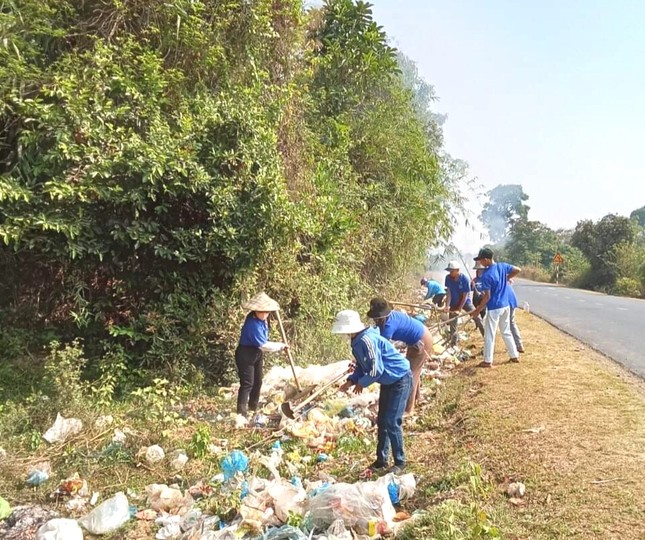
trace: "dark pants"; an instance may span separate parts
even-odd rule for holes
[[[443,306],[446,295],[445,293],[440,293],[436,295],[432,298],[432,300],[433,304],[439,306],[439,307]]]
[[[263,353],[259,348],[246,346],[238,346],[235,352],[235,356],[238,375],[240,380],[240,387],[237,398],[237,413],[246,416],[249,409],[256,410],[258,406],[262,384],[263,374]]]
[[[452,320],[449,324],[450,332],[450,346],[456,346],[458,342],[458,338],[457,333],[459,320],[456,316],[460,313],[455,311],[450,311],[449,315]],[[480,316],[473,319],[477,328],[480,332],[483,338],[484,334],[484,328],[482,320]],[[463,307],[463,311],[469,313],[475,310],[475,308],[472,303],[466,302]]]
[[[409,372],[397,381],[389,385],[381,385],[379,400],[379,407],[377,420],[378,432],[377,455],[377,462],[384,465],[388,464],[389,451],[391,446],[395,465],[401,466],[405,464],[402,422],[403,424],[403,416],[412,385],[412,376]]]

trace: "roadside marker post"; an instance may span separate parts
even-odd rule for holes
[[[556,284],[559,284],[560,266],[564,263],[564,259],[560,253],[558,252],[557,251],[553,259],[553,262],[556,267]]]

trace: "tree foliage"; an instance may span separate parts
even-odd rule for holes
[[[442,149],[441,127],[430,108],[433,93],[418,79],[405,78],[412,66],[391,47],[365,1],[329,0],[320,9],[305,10],[300,0],[219,1],[215,0],[18,0],[4,4],[0,13],[4,39],[0,46],[0,242],[0,303],[3,332],[28,328],[35,335],[67,341],[82,336],[90,359],[118,351],[132,363],[170,367],[184,375],[193,365],[207,365],[215,376],[228,370],[242,315],[238,307],[241,297],[264,288],[284,305],[292,337],[318,355],[325,343],[308,338],[340,308],[362,300],[370,284],[378,286],[397,281],[424,256],[427,247],[450,235],[453,226],[447,209],[460,203],[455,176]]]
[[[631,212],[630,217],[630,219],[634,220],[638,223],[640,227],[645,227],[645,206],[642,207],[637,209]]]
[[[499,185],[487,193],[488,200],[484,205],[480,217],[481,221],[487,229],[490,237],[493,243],[501,242],[506,239],[513,225],[519,220],[527,220],[530,207],[524,203],[529,198],[524,192],[521,185],[512,185]]]
[[[585,220],[578,222],[571,238],[571,244],[583,252],[591,264],[591,268],[587,285],[610,290],[616,282],[619,275],[616,263],[617,248],[622,244],[632,244],[636,236],[636,229],[633,222],[629,218],[612,214],[608,214],[598,221]]]

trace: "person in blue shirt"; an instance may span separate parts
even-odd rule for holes
[[[412,384],[412,377],[408,360],[386,339],[380,335],[378,329],[371,327],[367,328],[363,325],[357,312],[352,310],[343,310],[337,314],[331,330],[333,334],[345,334],[350,336],[352,353],[355,360],[355,368],[340,389],[346,393],[352,386],[356,394],[361,393],[363,389],[375,383],[380,384],[379,406],[377,420],[377,429],[378,437],[376,453],[376,461],[368,468],[373,472],[384,472],[388,467],[390,447],[392,451],[394,464],[388,471],[398,474],[406,467],[403,436],[403,415]]]
[[[407,314],[399,311],[394,311],[388,301],[382,298],[373,298],[370,303],[370,307],[367,316],[375,321],[381,335],[388,340],[403,342],[407,347],[406,357],[410,363],[413,381],[412,387],[405,411],[406,415],[412,415],[415,408],[416,402],[420,400],[420,382],[423,364],[432,355],[433,340],[432,333],[424,324]]]
[[[424,277],[420,280],[420,284],[427,287],[427,292],[425,296],[424,295],[424,300],[428,300],[431,299],[433,304],[439,307],[442,307],[446,296],[445,289],[440,283],[434,280],[429,280]]]
[[[477,262],[474,267],[475,275],[471,283],[471,287],[473,292],[473,296],[472,300],[475,307],[478,307],[481,301],[483,295],[481,286],[482,282],[482,278],[485,268],[481,263]],[[486,309],[484,308],[479,316],[483,319],[486,313]]]
[[[263,364],[264,352],[270,352],[284,350],[287,346],[282,343],[269,341],[269,330],[268,319],[271,312],[279,311],[280,307],[277,302],[264,293],[261,293],[244,304],[243,308],[250,311],[246,317],[242,329],[238,345],[235,352],[236,367],[240,382],[240,387],[238,392],[236,409],[238,414],[246,417],[249,410],[255,411],[258,407],[263,377]]]
[[[510,316],[511,293],[509,293],[510,287],[509,281],[521,271],[521,269],[506,263],[498,263],[493,260],[494,252],[488,248],[482,248],[474,261],[480,262],[486,269],[482,277],[482,298],[479,306],[472,312],[471,316],[478,316],[484,308],[488,309],[484,324],[485,328],[484,345],[484,359],[477,367],[492,368],[496,333],[499,326],[511,362],[518,362],[519,360],[517,348],[511,331]]]
[[[518,301],[512,286],[512,280],[509,280],[508,287],[509,298],[510,316],[510,326],[512,335],[518,352],[521,353],[525,353],[522,339],[520,331],[516,321],[515,313],[518,307]]]
[[[458,329],[458,316],[463,310],[469,313],[473,312],[475,309],[470,299],[470,280],[466,275],[462,274],[459,265],[457,261],[450,261],[445,270],[449,273],[445,279],[446,289],[447,293],[445,310],[449,312],[450,320],[450,345],[455,346],[458,342],[457,327]],[[476,327],[484,337],[484,329],[481,317],[473,317]]]

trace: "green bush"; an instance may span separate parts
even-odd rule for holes
[[[399,71],[396,54],[364,1],[328,0],[321,8],[306,10],[302,1],[135,0],[131,1],[16,0],[2,9],[4,45],[0,46],[0,246],[0,311],[7,325],[38,337],[46,331],[63,344],[82,337],[89,373],[102,379],[100,400],[108,400],[125,385],[122,367],[162,369],[169,380],[193,380],[200,371],[221,382],[231,375],[234,349],[244,315],[239,306],[242,298],[263,289],[280,301],[295,345],[312,358],[330,354],[334,344],[322,338],[336,309],[364,304],[369,294],[397,283],[424,259],[427,248],[451,234],[453,213],[460,203],[453,164],[442,150],[439,124],[429,120],[432,92],[421,93],[418,81]],[[96,368],[108,354],[112,371],[102,373]]]
[[[626,277],[622,277],[617,279],[616,283],[612,290],[612,294],[621,296],[634,297],[641,297],[643,294],[643,289],[640,281],[634,278]]]

